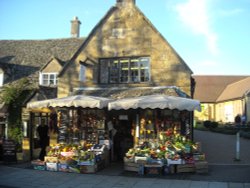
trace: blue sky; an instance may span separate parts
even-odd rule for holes
[[[194,74],[245,75],[250,75],[250,0],[150,0],[136,0],[136,3],[139,8],[162,34],[165,38],[175,49],[189,66],[193,70]],[[91,30],[111,7],[116,4],[116,0],[0,0],[0,40],[41,39],[45,39],[66,38],[70,37],[70,20],[77,15],[82,23],[81,26],[80,37],[87,36]]]

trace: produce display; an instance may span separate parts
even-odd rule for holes
[[[156,139],[140,143],[133,148],[129,149],[130,150],[126,153],[126,157],[129,159],[133,158],[137,156],[142,157],[147,157],[148,160],[153,159],[168,160],[166,159],[175,160],[183,159],[190,160],[191,156],[190,153],[194,153],[197,149],[197,145],[190,140],[188,138],[187,140],[185,136],[178,135],[180,134],[169,133],[170,131],[166,132],[160,132],[159,135],[159,139]]]
[[[191,129],[189,115],[188,111],[166,110],[161,111],[157,114],[153,114],[151,110],[146,110],[142,117],[138,126],[138,140],[134,147],[128,150],[124,157],[124,169],[128,171],[135,171],[141,174],[159,175],[163,173],[168,174],[186,172],[207,172],[207,163],[205,160],[205,155],[201,153],[199,145],[191,140]]]
[[[57,157],[60,162],[62,162],[75,161],[79,163],[83,161],[93,162],[94,164],[95,159],[95,155],[94,151],[90,148],[92,145],[83,146],[74,144],[67,144],[69,145],[62,144],[58,144],[54,146],[51,146],[48,151],[47,156],[53,157]]]

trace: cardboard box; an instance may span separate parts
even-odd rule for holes
[[[182,164],[185,162],[181,159],[175,160],[167,159],[167,164],[170,165],[178,164]]]
[[[46,170],[51,171],[58,171],[58,163],[54,163],[46,162]]]
[[[31,161],[31,167],[32,165],[33,169],[38,170],[45,170],[46,169],[45,166],[45,162],[43,161],[38,160],[35,160]]]
[[[134,160],[136,164],[138,160],[143,161],[147,161],[147,157],[142,157],[136,156],[135,155]]]
[[[94,165],[95,163],[95,161],[93,160],[90,160],[86,161],[80,161],[79,160],[78,165]]]
[[[67,164],[59,163],[58,166],[58,171],[63,172],[69,172],[69,166]]]
[[[54,157],[46,156],[45,155],[44,162],[49,163],[58,163],[58,157]]]
[[[86,174],[95,173],[96,173],[97,169],[97,165],[80,165],[80,173]]]

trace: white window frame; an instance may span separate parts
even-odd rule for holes
[[[40,72],[39,79],[39,84],[45,86],[57,86],[58,77],[58,73],[56,72],[46,73]],[[45,82],[44,77],[44,75],[48,75],[48,79],[46,84]],[[52,79],[51,78],[52,75],[55,77]],[[52,80],[52,82],[52,83],[49,82]]]
[[[4,84],[4,72],[1,72],[0,75],[0,86],[1,88]]]

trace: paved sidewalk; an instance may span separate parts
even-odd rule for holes
[[[240,138],[240,161],[236,161],[234,160],[236,156],[236,135],[227,135],[208,131],[204,131],[194,130],[194,140],[197,141],[201,142],[201,148],[204,153],[209,164],[220,164],[241,165],[250,165],[250,139],[248,139]]]
[[[149,188],[250,188],[250,183],[235,183],[229,182],[207,181],[180,180],[175,179],[153,178],[142,177],[114,176],[110,175],[86,174],[67,173],[59,172],[40,171],[31,169],[18,168],[2,165],[0,165],[0,187],[7,188],[24,188],[37,187],[50,188],[54,187],[67,188],[79,187],[90,188]]]

